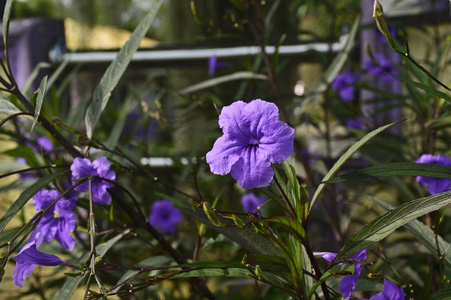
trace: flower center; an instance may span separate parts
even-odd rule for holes
[[[257,139],[253,138],[251,138],[249,142],[249,146],[257,146],[259,145],[259,141]]]

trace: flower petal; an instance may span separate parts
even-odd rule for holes
[[[233,165],[237,162],[240,157],[245,146],[241,142],[228,139],[226,136],[222,136],[217,139],[213,146],[212,150],[206,154],[206,160],[210,167],[211,172],[218,175],[224,175],[230,172]]]
[[[245,127],[243,123],[242,116],[242,112],[247,103],[240,101],[236,101],[230,105],[222,108],[218,123],[221,129],[223,130],[224,134],[228,134],[230,130],[241,132]]]
[[[279,121],[279,112],[277,106],[273,103],[264,101],[260,99],[256,99],[248,103],[243,109],[242,113],[243,120],[241,120],[241,124],[244,120],[249,125],[250,133],[254,138],[260,138],[261,136],[263,127],[271,123]]]
[[[232,166],[231,170],[231,174],[233,178],[237,180],[242,188],[249,189],[268,186],[273,178],[274,172],[271,166],[271,164],[266,158],[259,150],[259,148],[255,147],[248,147],[242,150],[242,157]]]
[[[294,129],[285,123],[280,121],[276,121],[266,125],[262,129],[263,135],[259,141],[259,149],[264,156],[272,163],[281,163],[285,161],[290,155],[293,150],[294,136]]]

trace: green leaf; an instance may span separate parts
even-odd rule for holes
[[[392,74],[388,73],[386,73],[393,77],[403,82],[425,91],[429,93],[445,100],[449,102],[451,102],[451,96],[429,86],[422,84],[418,82],[415,82],[409,79]]]
[[[199,91],[205,89],[227,82],[238,80],[252,79],[267,80],[268,76],[261,74],[257,74],[250,72],[245,71],[241,71],[235,73],[215,78],[207,80],[197,84],[184,88],[180,90],[180,94],[184,95]]]
[[[284,227],[300,240],[306,238],[306,234],[304,228],[303,228],[301,223],[297,220],[287,216],[277,216],[275,217],[267,218],[259,220],[257,221],[264,223],[273,223],[281,225]]]
[[[396,122],[383,126],[369,133],[360,140],[351,146],[338,160],[325,176],[322,183],[318,187],[313,195],[311,203],[309,212],[312,210],[315,204],[325,187],[325,183],[333,177],[338,171],[352,156],[356,152],[371,139],[383,131],[396,124],[400,122]]]
[[[387,177],[394,176],[425,176],[439,178],[451,178],[451,167],[431,164],[423,164],[408,162],[404,162],[400,163],[396,163],[373,166],[361,170],[353,171],[329,180],[325,183],[336,183],[346,181],[362,180],[366,179]]]
[[[448,287],[436,292],[430,296],[429,300],[447,300],[451,299],[451,287]]]
[[[246,254],[243,259],[244,264],[249,264],[253,266],[258,265],[260,266],[262,270],[268,270],[272,272],[284,272],[289,273],[290,271],[287,265],[286,260],[281,257],[271,255],[255,254]]]
[[[88,277],[89,273],[90,272],[86,272],[84,276],[72,277],[68,277],[65,281],[58,294],[54,299],[57,300],[67,300],[71,298],[82,281]],[[130,232],[130,230],[126,230],[120,234],[100,245],[96,246],[96,253],[101,257],[103,257],[113,245]],[[89,256],[89,252],[87,252],[80,258],[79,262],[83,262],[87,260]]]
[[[306,94],[306,97],[320,93],[325,92],[329,86],[342,69],[348,58],[350,52],[354,43],[360,21],[360,17],[357,17],[347,37],[346,43],[342,51],[337,55],[328,68],[322,77],[313,87],[310,92]]]
[[[0,115],[10,115],[18,113],[22,112],[16,106],[9,101],[1,99],[0,100]]]
[[[28,90],[33,82],[37,77],[41,69],[50,68],[53,66],[49,63],[45,62],[41,62],[36,65],[31,73],[28,77],[26,81],[21,90],[23,94],[26,94]]]
[[[141,41],[147,32],[164,0],[160,0],[139,24],[123,47],[120,50],[117,56],[107,69],[100,82],[99,86],[95,89],[92,102],[88,107],[85,118],[86,126],[86,130],[88,138],[92,138],[92,134],[101,114],[106,106],[113,90],[122,76],[131,60],[134,54],[137,50]]]
[[[209,268],[207,269],[198,269],[186,272],[181,273],[174,276],[171,278],[179,278],[196,277],[200,276],[217,277],[236,277],[249,278],[252,274],[250,271],[244,268]]]
[[[23,191],[16,201],[10,206],[8,210],[5,214],[0,220],[0,232],[4,231],[3,230],[9,222],[17,213],[28,201],[34,195],[40,190],[46,186],[51,182],[57,178],[61,177],[66,171],[61,172],[57,172],[40,179],[37,181],[27,189]]]
[[[341,265],[335,266],[325,272],[321,277],[310,290],[308,295],[308,299],[311,299],[317,288],[325,281],[329,278],[335,275],[340,275],[353,274],[355,270],[355,265],[353,264],[345,264]]]
[[[115,149],[121,135],[127,119],[127,115],[130,110],[131,98],[132,97],[127,97],[120,111],[119,112],[117,119],[114,123],[114,125],[110,132],[110,134],[106,142],[105,141],[106,146],[110,149]]]
[[[10,21],[12,4],[13,4],[13,0],[7,0],[5,5],[3,17],[2,27],[2,31],[4,44],[5,54],[6,60],[10,59],[9,58],[8,54],[9,48],[8,37]]]
[[[404,226],[413,234],[413,236],[417,239],[429,250],[431,254],[436,256],[438,260],[439,253],[443,251],[443,259],[442,261],[446,269],[451,273],[451,245],[446,241],[439,235],[436,235],[434,231],[419,220],[414,220]],[[387,210],[392,210],[393,206],[375,197],[371,197],[374,201]]]
[[[35,112],[33,121],[30,132],[32,132],[34,127],[36,124],[39,117],[42,106],[43,101],[47,90],[47,81],[48,77],[46,75],[42,80],[38,89],[37,94],[36,104],[35,108]]]
[[[375,219],[366,226],[344,245],[335,258],[333,262],[339,262],[356,253],[371,246],[374,243],[385,238],[398,228],[427,213],[437,210],[451,203],[451,192],[444,193],[413,200],[398,207],[382,216]]]

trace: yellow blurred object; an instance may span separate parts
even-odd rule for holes
[[[73,19],[67,17],[64,21],[66,40],[66,44],[69,50],[86,50],[113,49],[117,49],[122,47],[131,35],[131,33],[125,30],[115,28],[106,26],[97,26],[91,27],[79,23]],[[140,48],[150,48],[155,47],[159,42],[149,38],[144,38],[140,44]]]

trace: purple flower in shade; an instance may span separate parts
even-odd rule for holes
[[[353,260],[353,265],[354,263],[355,269],[354,274],[350,275],[345,275],[341,281],[339,287],[341,293],[344,299],[349,298],[354,290],[357,281],[359,277],[362,270],[361,264],[366,258],[366,249],[365,249],[349,257],[347,260]],[[336,257],[336,253],[328,252],[315,252],[314,255],[323,257],[327,262],[331,263]],[[342,264],[344,263],[339,263]]]
[[[258,197],[252,193],[250,193],[245,195],[244,195],[241,200],[241,202],[243,209],[247,212],[255,213],[259,207],[261,205],[262,205],[265,200],[265,198],[263,197]]]
[[[375,54],[374,57],[376,61],[377,61],[379,65],[377,65],[370,59],[366,60],[365,67],[369,73],[376,77],[380,77],[383,81],[388,82],[393,81],[391,80],[395,79],[386,73],[390,73],[395,75],[399,74],[398,73],[396,69],[390,61],[383,55],[379,54]]]
[[[75,231],[75,226],[76,218],[73,212],[76,206],[75,201],[62,198],[53,206],[49,208],[40,221],[33,232],[30,236],[30,240],[36,240],[36,238],[40,233],[42,237],[40,242],[37,246],[42,242],[48,242],[55,239],[61,244],[64,249],[73,249],[75,241],[69,232]],[[40,190],[34,197],[34,204],[37,210],[42,210],[49,206],[53,201],[59,197],[59,192],[55,190]],[[55,211],[58,213],[59,217],[54,216]]]
[[[350,128],[361,129],[361,121],[362,121],[361,117],[357,117],[355,118],[346,120],[346,126]]]
[[[230,172],[232,176],[243,188],[247,189],[268,186],[273,178],[274,172],[270,163],[281,163],[287,159],[293,150],[294,134],[294,129],[279,120],[278,108],[275,104],[258,99],[249,102],[237,101],[223,108],[219,117],[219,125],[225,135],[217,139],[212,148],[206,155],[206,159],[212,173],[224,176]]]
[[[385,279],[384,278],[384,282],[383,291],[371,297],[370,300],[404,300],[405,298],[404,292],[402,287],[398,288],[395,283],[389,280]]]
[[[152,204],[151,209],[151,213],[149,217],[149,223],[153,226],[157,228],[164,234],[169,234],[174,233],[176,229],[176,225],[182,220],[182,214],[180,210],[174,207],[172,203],[168,200],[157,200]]]
[[[115,172],[110,169],[110,165],[106,157],[99,157],[92,162],[86,158],[75,158],[71,167],[72,175],[72,179],[75,184],[75,180],[85,177],[92,176],[101,177],[92,179],[93,202],[103,205],[107,205],[111,204],[111,197],[107,191],[107,188],[113,187],[113,184],[99,178],[103,178],[110,180],[115,180]],[[76,187],[75,189],[80,192],[89,192],[89,182],[85,180],[85,182]]]
[[[52,141],[48,138],[44,136],[42,137],[37,138],[35,142],[30,141],[26,142],[26,145],[34,150],[34,151],[39,152],[43,151],[46,152],[53,150],[53,145]]]
[[[14,258],[16,260],[16,264],[15,268],[13,272],[13,280],[15,285],[22,287],[22,282],[33,272],[35,265],[52,266],[56,266],[60,264],[67,264],[56,256],[49,254],[44,253],[37,250],[39,244],[41,244],[43,237],[41,233],[38,233],[35,239],[28,242]]]
[[[416,181],[424,185],[428,190],[431,195],[437,194],[451,190],[451,179],[443,178],[438,178],[422,176],[417,176]],[[443,155],[434,156],[430,154],[423,154],[415,163],[423,163],[439,165],[447,166],[451,166],[451,158]]]
[[[349,102],[353,100],[354,100],[355,90],[356,90],[354,86],[353,85],[358,79],[360,75],[360,74],[356,73],[352,73],[348,67],[347,72],[337,75],[331,86],[334,89],[339,91],[340,96],[344,102]]]
[[[209,76],[212,77],[214,76],[216,69],[225,67],[226,65],[226,63],[225,62],[221,62],[217,60],[217,56],[215,54],[211,56],[210,57],[208,61],[209,69]]]

